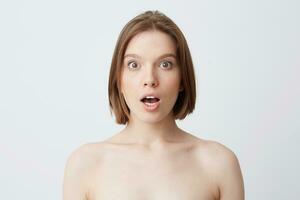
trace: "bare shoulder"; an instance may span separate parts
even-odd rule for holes
[[[97,162],[100,157],[100,155],[103,151],[101,147],[102,146],[101,143],[87,143],[82,145],[73,151],[69,157],[67,162],[67,166],[71,166],[75,168],[82,169],[84,169],[90,166],[96,162]]]
[[[202,146],[198,148],[202,148],[201,150],[205,152],[206,155],[210,157],[209,158],[211,162],[211,164],[219,164],[216,166],[220,166],[221,162],[224,165],[232,163],[231,164],[238,162],[238,159],[234,152],[231,149],[219,142],[211,140],[202,140],[201,145]]]
[[[186,132],[187,138],[189,138],[192,143],[196,147],[197,151],[201,156],[201,157],[206,156],[208,160],[209,159],[213,159],[210,161],[214,161],[217,157],[218,156],[224,159],[231,160],[237,159],[235,153],[230,149],[224,145],[216,141],[204,139],[197,137],[194,135]]]
[[[101,159],[102,149],[100,144],[94,143],[88,143],[82,145],[73,151],[69,157],[66,163],[64,175],[63,188],[63,192],[64,200],[80,200],[84,200],[88,199],[89,193],[89,186],[93,169],[95,168]]]
[[[244,200],[244,186],[242,174],[240,166],[239,161],[236,155],[231,149],[220,143],[215,141],[209,140],[204,140],[199,147],[199,152],[201,153],[201,157],[204,161],[207,166],[207,168],[218,186],[219,190],[219,195],[221,200],[225,200],[229,199],[234,200]]]

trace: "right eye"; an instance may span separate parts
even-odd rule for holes
[[[135,61],[132,61],[128,62],[127,66],[132,69],[136,69],[138,66],[138,65]]]

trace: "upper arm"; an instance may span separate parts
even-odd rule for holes
[[[234,153],[233,151],[221,144],[219,144],[217,150],[216,163],[215,167],[217,176],[219,191],[220,200],[244,200],[245,196],[244,188],[244,184],[241,170],[240,165],[238,159]]]
[[[214,141],[209,143],[210,145],[208,157],[211,162],[210,168],[218,189],[218,193],[215,197],[219,200],[245,200],[244,193],[244,184],[241,170],[240,165],[238,159],[232,150],[231,150],[222,144]]]
[[[87,200],[87,183],[87,177],[88,165],[87,161],[86,156],[85,146],[82,146],[72,153],[69,157],[66,164],[64,173],[63,188],[63,200]]]

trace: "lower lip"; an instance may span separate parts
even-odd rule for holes
[[[153,111],[157,110],[158,106],[159,108],[160,102],[159,100],[158,102],[152,103],[146,103],[142,102],[144,105],[145,110],[148,111]]]

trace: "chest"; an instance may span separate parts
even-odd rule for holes
[[[93,178],[91,182],[91,196],[93,200],[163,200],[167,199],[178,200],[213,200],[216,189],[215,185],[211,181],[206,169],[200,166],[198,162],[190,155],[177,153],[177,155],[156,157],[144,155],[145,156],[135,156],[131,155],[115,156],[107,158],[94,172]]]

